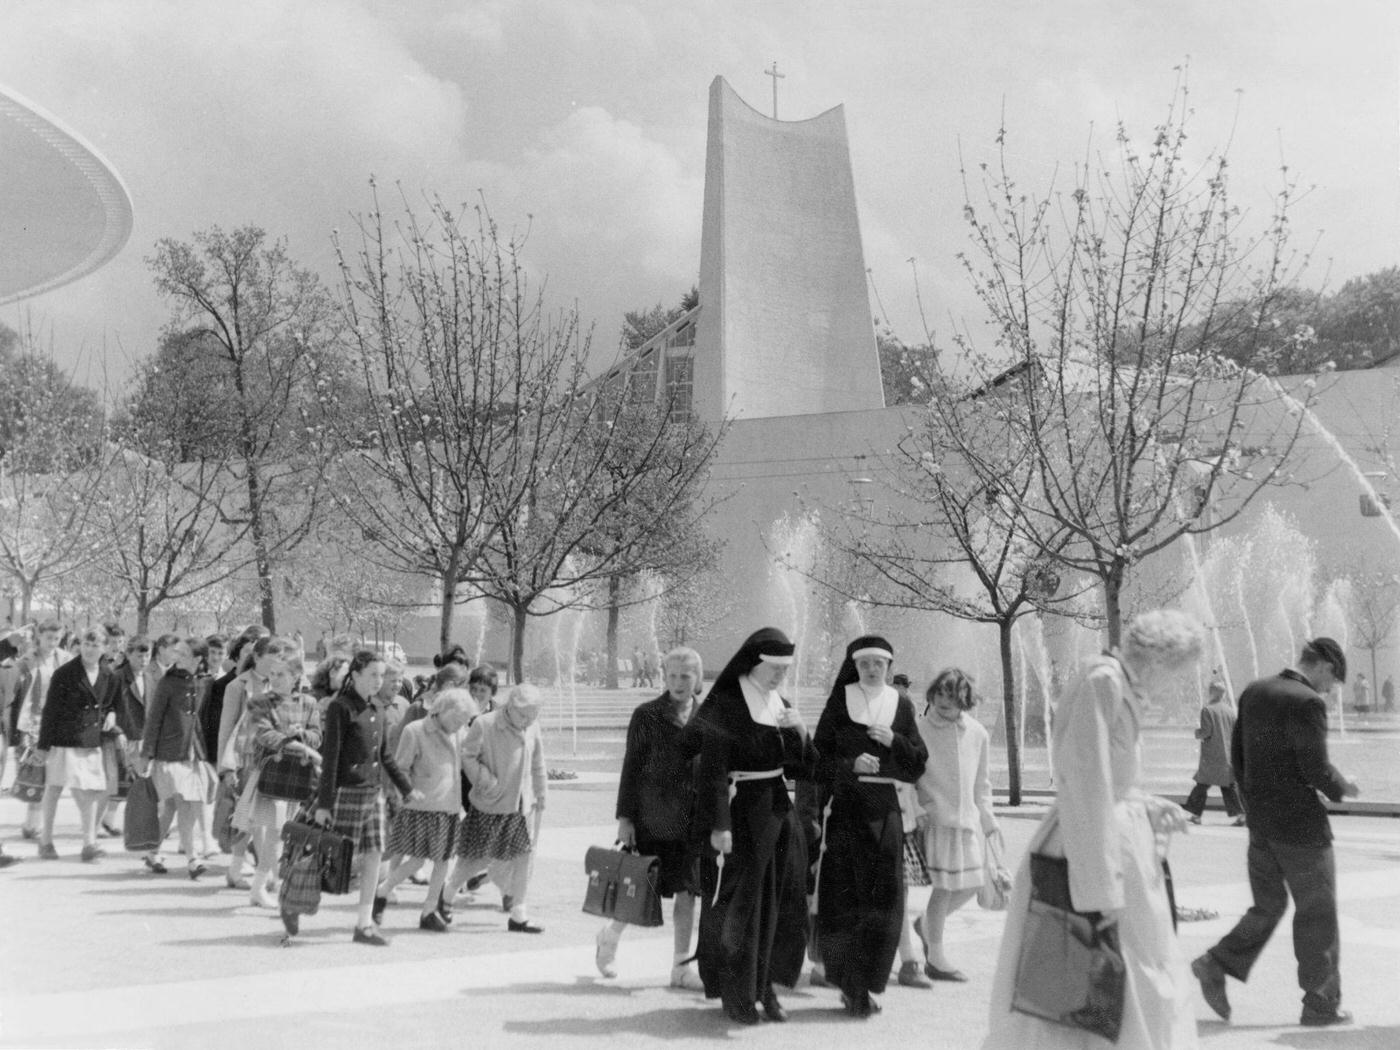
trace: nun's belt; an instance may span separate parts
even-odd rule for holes
[[[728,774],[728,798],[732,802],[737,793],[737,786],[740,782],[779,778],[784,777],[784,771],[781,767],[775,769],[759,771],[751,770],[731,770]]]
[[[856,779],[861,783],[886,784],[897,786],[900,782],[897,778],[872,775],[858,775]]]

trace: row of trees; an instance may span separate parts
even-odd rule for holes
[[[341,284],[335,296],[258,227],[197,232],[190,241],[161,240],[148,260],[157,289],[172,306],[171,320],[156,352],[137,363],[132,380],[110,411],[33,347],[8,337],[1,396],[9,400],[0,458],[0,567],[14,580],[25,620],[37,592],[104,596],[108,611],[134,606],[139,631],[157,610],[251,581],[264,625],[275,629],[279,598],[285,594],[332,622],[367,608],[407,610],[437,596],[442,644],[450,640],[456,608],[465,600],[494,599],[513,617],[513,669],[520,674],[527,618],[583,605],[616,608],[631,599],[630,581],[639,576],[681,589],[714,563],[716,552],[699,527],[710,506],[704,485],[723,428],[708,428],[622,377],[599,383],[589,373],[590,339],[575,308],[551,311],[526,277],[522,235],[503,233],[482,206],[455,212],[438,201],[387,218],[376,196],[351,245],[337,241]]]

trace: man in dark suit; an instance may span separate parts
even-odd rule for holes
[[[1249,817],[1248,871],[1254,904],[1229,934],[1191,964],[1208,1005],[1228,1021],[1230,1010],[1224,977],[1244,981],[1285,912],[1291,893],[1295,908],[1293,933],[1299,983],[1304,993],[1301,1025],[1320,1026],[1348,1023],[1352,1016],[1340,1007],[1339,941],[1332,836],[1327,810],[1318,793],[1336,802],[1359,793],[1356,785],[1328,762],[1326,708],[1322,696],[1346,680],[1346,660],[1337,642],[1321,636],[1305,643],[1296,668],[1251,683],[1240,697],[1231,748],[1232,765]]]

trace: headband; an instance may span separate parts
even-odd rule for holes
[[[764,653],[758,655],[761,662],[785,667],[791,665],[794,661],[794,655],[772,655]]]
[[[867,646],[851,653],[851,658],[853,661],[865,656],[879,656],[889,661],[893,661],[893,653],[887,649],[877,646]]]

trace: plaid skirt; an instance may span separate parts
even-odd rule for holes
[[[905,882],[907,886],[932,886],[932,878],[922,852],[922,833],[917,830],[903,833],[903,858]]]
[[[332,816],[332,830],[351,839],[356,855],[367,852],[382,852],[384,843],[384,808],[378,784],[369,786],[341,787],[337,789]]]
[[[469,806],[465,817],[458,823],[456,849],[457,856],[508,861],[531,851],[532,845],[527,819],[522,813],[488,814]]]
[[[458,815],[453,813],[401,808],[392,823],[385,852],[390,855],[401,854],[406,857],[423,858],[436,862],[445,860],[453,855],[457,834]]]

